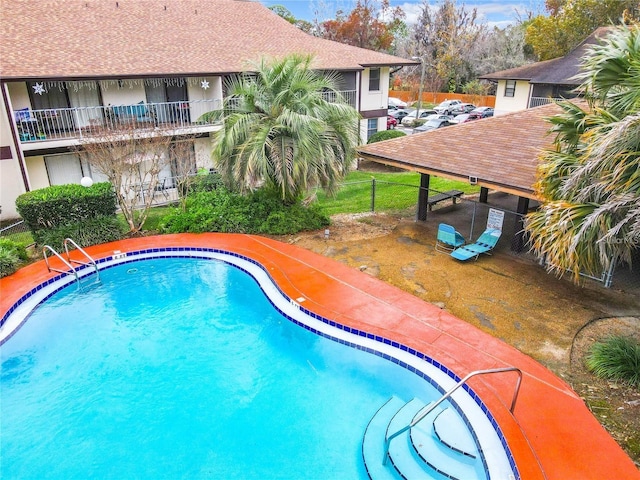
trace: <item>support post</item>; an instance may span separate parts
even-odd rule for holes
[[[376,179],[372,178],[371,200],[370,204],[371,210],[371,212],[375,212],[375,206],[376,186]]]
[[[488,199],[488,193],[489,189],[486,187],[481,187],[480,191],[479,200],[480,203],[487,203]]]
[[[427,204],[429,193],[430,174],[421,174],[420,175],[420,187],[418,197],[418,205],[416,217],[416,221],[426,221],[427,217]]]
[[[529,204],[529,199],[525,197],[518,197],[517,213],[521,215],[516,216],[515,225],[515,234],[512,240],[511,250],[517,253],[522,252],[525,244],[524,219],[524,215],[528,212]]]

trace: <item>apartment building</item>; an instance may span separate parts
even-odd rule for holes
[[[75,148],[97,128],[105,129],[126,123],[139,130],[154,129],[192,139],[193,169],[212,167],[210,156],[212,135],[223,127],[219,122],[201,119],[202,114],[220,109],[226,94],[225,86],[227,78],[250,71],[263,58],[277,58],[294,53],[313,54],[313,68],[339,75],[341,94],[361,113],[360,130],[363,143],[374,132],[385,129],[390,71],[403,66],[416,65],[414,61],[317,38],[304,33],[257,2],[240,0],[55,0],[44,2],[0,0],[3,27],[0,37],[0,88],[2,92],[2,108],[0,114],[0,203],[3,219],[16,217],[15,199],[24,192],[57,184],[78,183],[86,175],[97,181],[104,179],[75,153]],[[174,173],[170,164],[160,174],[160,179],[169,183]]]

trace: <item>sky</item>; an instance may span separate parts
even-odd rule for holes
[[[525,18],[525,12],[532,11],[536,14],[544,13],[544,0],[521,0],[517,1],[501,0],[459,0],[456,2],[458,7],[464,6],[469,10],[477,8],[479,18],[478,23],[486,23],[490,27],[496,26],[503,28],[518,20],[518,11],[521,18]],[[356,0],[260,0],[265,6],[281,5],[288,9],[296,18],[310,21],[314,19],[314,11],[319,10],[321,19],[335,18],[335,11],[341,9],[346,13],[350,12],[355,6]],[[412,24],[416,22],[424,0],[390,0],[392,8],[398,6],[404,10],[407,24]],[[439,3],[435,0],[430,0],[429,5],[435,5]]]

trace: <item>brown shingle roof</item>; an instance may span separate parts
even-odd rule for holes
[[[413,65],[417,62],[389,55],[316,38],[306,34],[276,15],[258,2],[237,0],[0,0],[0,9],[3,26],[0,36],[0,74],[4,79],[113,77],[183,75],[248,71],[248,61],[256,61],[263,57],[277,57],[296,52],[315,54],[314,69],[360,70],[364,66]]]
[[[534,84],[579,85],[581,82],[573,77],[579,73],[581,59],[587,52],[588,48],[597,43],[611,31],[611,27],[601,27],[597,29],[581,43],[565,56],[541,62],[526,65],[481,76],[482,79],[495,80],[507,79],[518,80],[527,80]]]
[[[552,146],[554,137],[547,133],[551,125],[544,119],[561,112],[560,108],[553,103],[543,106],[484,119],[362,146],[358,148],[359,155],[366,159],[410,170],[458,180],[468,181],[469,177],[477,177],[479,185],[492,189],[535,199],[533,188],[539,161],[537,156],[542,150]]]

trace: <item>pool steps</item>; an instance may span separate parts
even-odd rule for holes
[[[406,425],[427,405],[417,398],[407,402],[393,396],[377,411],[370,421],[363,436],[362,453],[367,472],[371,480],[408,480],[434,479],[463,480],[485,478],[478,471],[480,457],[476,443],[463,421],[453,409],[439,406],[431,412],[419,423],[393,440],[390,445],[388,462],[383,466],[384,441],[387,436]]]

